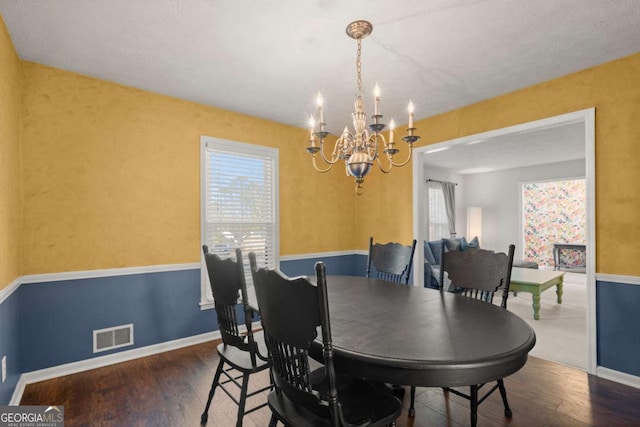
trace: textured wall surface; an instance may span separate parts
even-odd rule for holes
[[[20,274],[20,152],[20,63],[2,18],[0,16],[0,289],[4,288],[16,279]]]
[[[198,258],[199,218],[198,141],[201,134],[280,148],[281,251],[282,255],[365,248],[370,234],[380,241],[397,240],[410,242],[412,231],[411,166],[395,170],[386,176],[375,170],[366,180],[364,196],[353,195],[353,184],[339,168],[324,176],[313,172],[303,148],[306,137],[303,130],[145,92],[35,64],[23,62],[23,187],[25,220],[23,274],[172,263],[193,262]],[[418,122],[423,145],[596,106],[597,226],[597,272],[638,276],[640,267],[630,261],[640,250],[628,236],[638,236],[640,229],[634,213],[640,208],[639,193],[623,183],[638,181],[640,157],[636,142],[640,136],[640,122],[634,119],[640,102],[640,53],[613,62]]]
[[[352,249],[353,236],[353,196],[340,168],[323,175],[313,172],[304,146],[307,138],[304,130],[138,90],[25,61],[23,65],[23,111],[24,201],[25,223],[23,235],[25,249],[23,274],[29,274],[192,262],[198,261],[200,237],[199,152],[200,136],[204,135],[279,148],[280,184],[281,255]]]

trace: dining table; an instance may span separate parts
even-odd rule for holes
[[[523,319],[499,306],[447,292],[355,276],[326,276],[335,367],[337,371],[387,383],[427,387],[452,387],[479,384],[503,378],[518,371],[526,363],[529,351],[534,347],[536,340],[535,332]],[[318,339],[311,352],[313,357],[322,360],[321,343]],[[259,311],[254,291],[250,288],[249,297],[250,305]]]

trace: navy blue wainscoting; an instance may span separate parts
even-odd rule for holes
[[[596,281],[597,321],[598,365],[614,370],[636,376],[640,376],[640,285],[624,284],[602,281]]]
[[[311,276],[315,275],[314,265],[318,261],[323,261],[326,266],[326,271],[328,275],[338,275],[357,276],[364,277],[366,273],[368,259],[368,255],[356,254],[345,255],[294,260],[281,261],[280,266],[281,271],[290,277],[301,276]],[[372,265],[371,272],[371,277],[376,277],[376,271]],[[413,284],[413,271],[411,272],[409,284]]]
[[[364,276],[366,272],[366,268],[367,256],[353,254],[303,259],[289,260],[281,260],[279,269],[289,277],[304,276],[315,276],[314,266],[317,261],[321,261],[325,263],[326,267],[326,271],[328,275],[337,275]]]
[[[7,377],[5,382],[0,384],[0,405],[7,405],[10,401],[18,381],[22,372],[19,365],[20,357],[20,320],[19,299],[20,287],[10,295],[6,299],[0,303],[0,357],[7,356]]]
[[[200,294],[200,269],[70,280],[56,282],[23,284],[20,290],[20,315],[22,326],[21,351],[21,371],[27,372],[83,360],[118,352],[174,340],[208,332],[218,329],[215,313],[210,310],[201,310],[199,306]],[[93,354],[93,330],[129,324],[134,324],[134,345]]]

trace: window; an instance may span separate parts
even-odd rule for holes
[[[428,186],[428,211],[427,215],[428,227],[428,240],[438,240],[444,238],[448,238],[450,235],[442,185],[440,182],[429,181]]]
[[[211,252],[223,257],[235,257],[235,249],[240,248],[243,253],[248,286],[253,286],[248,262],[248,254],[254,251],[259,266],[278,267],[278,150],[276,149],[206,137],[201,137],[201,236],[202,244],[206,244]],[[214,305],[203,257],[201,254],[201,306],[208,309]]]

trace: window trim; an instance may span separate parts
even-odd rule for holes
[[[275,148],[228,140],[202,135],[200,139],[200,244],[198,249],[200,254],[200,301],[199,303],[201,310],[211,309],[214,308],[214,302],[207,300],[206,286],[208,286],[208,280],[206,267],[202,250],[202,245],[205,244],[206,236],[206,196],[205,192],[207,184],[206,168],[207,148],[207,144],[213,144],[219,149],[242,155],[270,157],[274,163],[274,169],[273,196],[275,224],[274,251],[275,264],[276,268],[280,268],[279,244],[280,232],[279,209],[279,150]],[[243,257],[249,255],[243,253]]]

